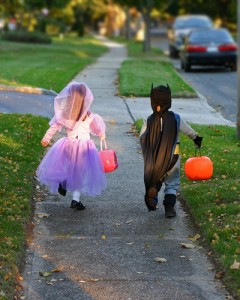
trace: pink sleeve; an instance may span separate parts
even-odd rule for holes
[[[54,123],[54,124],[50,126],[50,127],[46,132],[42,140],[49,142],[52,138],[54,134],[58,131],[61,131],[62,127],[60,124]]]
[[[95,135],[100,136],[105,135],[106,127],[104,121],[100,115],[96,114],[93,115],[93,120],[90,124],[91,133]]]

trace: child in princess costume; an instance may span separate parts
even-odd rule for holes
[[[152,84],[150,97],[151,99],[151,105],[153,112],[147,119],[146,130],[141,134],[140,139],[144,161],[144,168],[145,198],[146,205],[149,211],[153,211],[156,210],[158,199],[158,194],[164,182],[164,198],[163,203],[165,210],[165,216],[168,218],[175,217],[176,213],[175,207],[177,190],[180,188],[180,168],[179,145],[179,133],[180,131],[194,141],[196,147],[200,148],[203,138],[197,135],[197,133],[177,114],[169,110],[172,100],[170,87],[161,85],[154,88]]]
[[[54,143],[41,162],[37,169],[36,174],[40,183],[47,185],[52,193],[58,192],[65,197],[67,191],[72,192],[72,198],[71,207],[80,210],[86,209],[80,200],[80,195],[85,194],[93,197],[101,194],[102,190],[106,188],[107,184],[104,169],[94,142],[90,137],[90,133],[97,136],[101,139],[105,139],[105,124],[102,118],[98,115],[93,113],[89,110],[94,98],[91,91],[85,83],[71,82],[54,98],[54,110],[55,114],[53,118],[50,122],[50,127],[45,134],[41,142],[44,147],[48,145],[53,136],[64,128],[67,134]]]

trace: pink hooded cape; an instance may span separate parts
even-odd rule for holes
[[[73,81],[68,84],[54,99],[54,110],[55,114],[49,124],[52,125],[56,123],[65,127],[69,129],[74,130],[81,122],[86,115],[94,99],[93,95],[91,91],[85,83],[80,83]]]

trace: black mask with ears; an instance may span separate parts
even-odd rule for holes
[[[171,98],[171,90],[168,84],[165,86],[161,85],[154,88],[152,83],[150,96],[151,100],[151,105],[153,112],[157,112],[156,108],[160,105],[161,109],[160,113],[162,114],[168,110],[171,106],[172,99]]]

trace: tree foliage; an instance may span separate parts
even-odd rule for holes
[[[142,11],[145,7],[151,6],[158,9],[165,10],[171,15],[174,16],[181,14],[185,14],[189,13],[194,14],[200,14],[200,13],[209,15],[211,18],[215,19],[219,18],[226,22],[237,22],[237,0],[214,0],[210,1],[198,0],[171,0],[167,1],[159,0],[116,0],[114,1],[124,6],[131,7],[135,7]]]
[[[189,0],[171,0],[167,9],[167,12],[172,15],[175,16],[179,14],[186,14],[190,13],[198,14],[200,13],[209,15],[211,18],[215,19],[219,18],[225,22],[237,22],[237,0],[214,0],[210,1],[196,0],[195,1]]]

